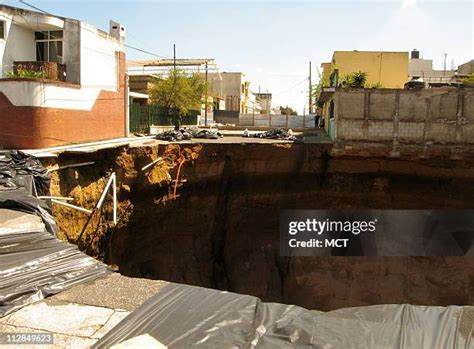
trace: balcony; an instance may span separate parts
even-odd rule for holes
[[[15,61],[13,65],[13,77],[18,78],[30,78],[49,79],[47,80],[66,82],[66,65],[54,62],[32,61]]]

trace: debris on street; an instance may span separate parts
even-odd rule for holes
[[[216,129],[210,129],[188,128],[183,129],[166,131],[157,135],[156,139],[165,141],[174,142],[186,140],[189,140],[193,138],[204,139],[218,139],[224,136]]]
[[[296,141],[297,138],[293,135],[293,131],[290,129],[287,131],[283,129],[279,128],[275,129],[273,129],[268,131],[256,133],[252,135],[249,133],[247,129],[244,132],[244,137],[264,138],[269,139],[276,139],[285,140]]]

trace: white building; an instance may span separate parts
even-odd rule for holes
[[[126,88],[124,43],[125,37],[125,28],[116,22],[110,21],[110,32],[105,32],[81,21],[7,6],[0,4],[0,112],[0,145],[11,147],[38,147],[85,141],[122,137],[126,134],[125,92]],[[26,125],[42,127],[40,129],[24,130],[18,127],[7,131],[10,115],[14,115],[17,122],[22,121]],[[75,130],[70,135],[67,130]]]

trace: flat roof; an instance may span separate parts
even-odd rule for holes
[[[128,61],[127,64],[128,67],[146,67],[169,66],[174,66],[174,59],[161,59],[159,60],[138,60]],[[199,66],[203,65],[207,63],[214,63],[214,58],[192,58],[190,59],[176,59],[176,66]]]

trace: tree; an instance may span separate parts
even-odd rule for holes
[[[280,110],[281,114],[286,115],[297,115],[297,112],[292,109],[291,107],[287,106],[286,107],[280,106]]]
[[[176,127],[179,128],[181,115],[185,115],[191,110],[201,110],[203,96],[205,92],[206,82],[202,77],[196,74],[188,75],[183,71],[178,69],[171,69],[166,77],[156,78],[149,90],[150,99],[151,103],[162,107],[166,115],[176,115]]]

